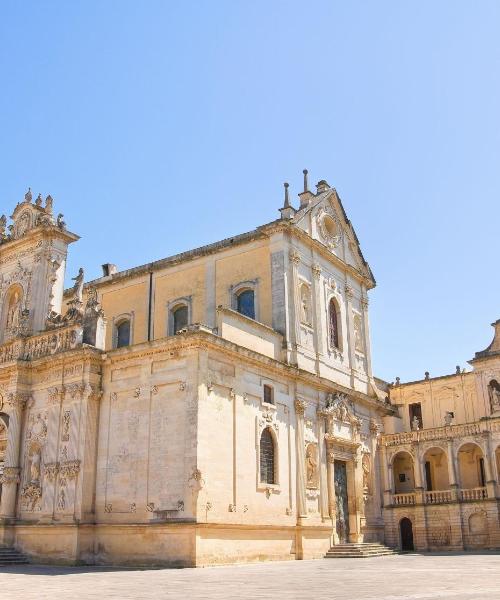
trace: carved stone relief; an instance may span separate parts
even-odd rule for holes
[[[315,443],[309,443],[306,447],[305,457],[306,459],[306,482],[307,488],[314,489],[318,488],[319,480],[319,458],[318,445]]]

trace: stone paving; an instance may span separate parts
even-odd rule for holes
[[[127,570],[75,567],[23,566],[0,568],[0,600],[45,600],[129,599],[154,600],[179,598],[187,600],[271,599],[332,600],[421,600],[448,599],[459,600],[500,599],[500,554],[422,555],[411,554],[363,559],[333,559],[310,561],[272,562],[254,564],[179,570]]]

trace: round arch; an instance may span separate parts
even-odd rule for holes
[[[486,481],[484,461],[484,453],[482,448],[478,443],[470,441],[466,441],[461,444],[457,450],[457,460],[460,485],[462,489],[482,488],[486,486]]]
[[[426,491],[431,491],[448,490],[450,486],[450,480],[448,466],[448,455],[446,450],[438,444],[428,448],[423,455],[422,460],[424,468],[424,482]]]
[[[404,450],[400,450],[393,455],[391,461],[391,467],[393,475],[394,491],[396,494],[413,492],[415,488],[414,465],[414,459],[410,452]]]

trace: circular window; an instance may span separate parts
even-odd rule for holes
[[[324,230],[326,234],[329,238],[334,238],[337,234],[337,226],[333,218],[327,215],[323,218],[323,224]]]

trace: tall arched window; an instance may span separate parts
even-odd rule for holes
[[[116,347],[118,348],[130,345],[130,320],[126,319],[118,323],[116,327]]]
[[[275,484],[275,449],[273,436],[269,428],[265,428],[261,434],[260,443],[260,479],[262,483]]]
[[[177,334],[180,330],[184,329],[188,324],[188,307],[185,305],[180,305],[173,309],[173,335]]]
[[[246,316],[252,319],[255,319],[255,300],[254,291],[248,289],[239,293],[237,297],[237,311],[241,314]]]
[[[339,337],[338,314],[336,301],[332,298],[329,303],[329,337],[331,346],[338,349],[340,348],[339,344],[340,342]]]

